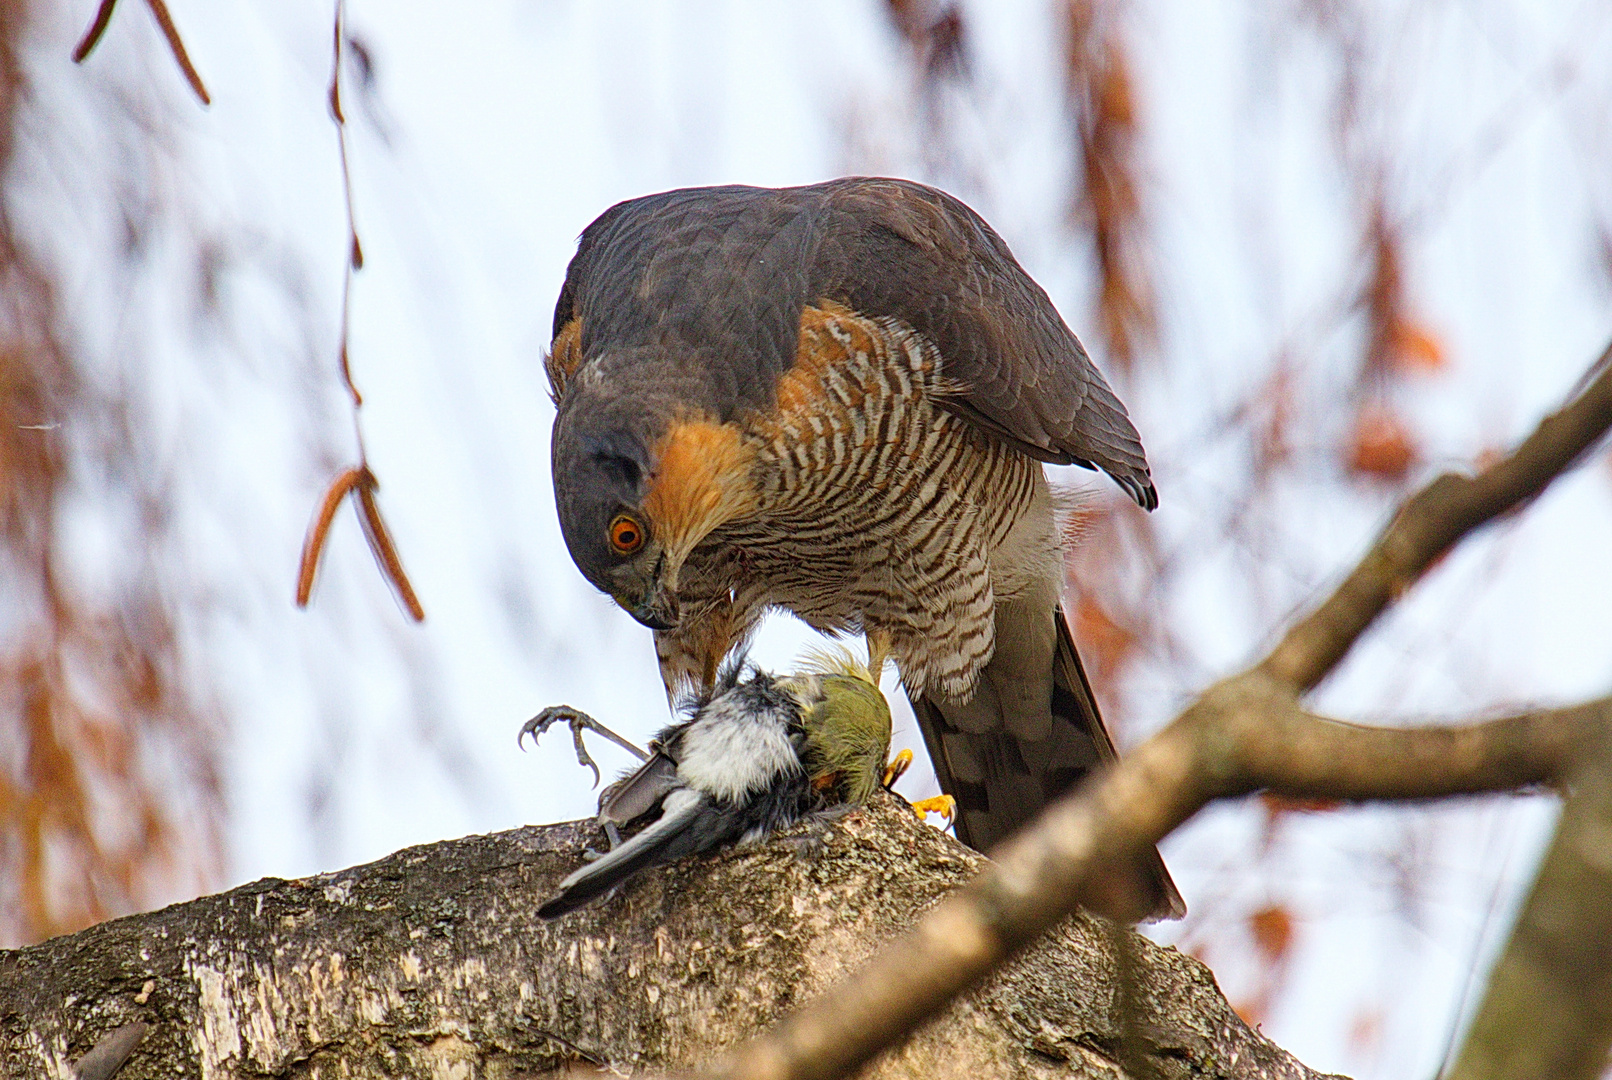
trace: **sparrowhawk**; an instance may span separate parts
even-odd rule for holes
[[[1128,414],[1047,297],[986,222],[958,199],[921,184],[892,179],[850,178],[796,188],[711,187],[676,190],[616,204],[584,230],[557,303],[546,370],[557,409],[552,441],[554,487],[563,537],[581,572],[652,630],[667,692],[713,686],[720,662],[771,606],[789,610],[820,632],[865,634],[876,666],[894,658],[943,789],[958,801],[957,836],[982,851],[1029,819],[1047,802],[1114,753],[1061,611],[1061,544],[1043,461],[1104,470],[1144,509],[1158,505],[1146,458]],[[1146,870],[1155,914],[1180,913],[1181,900],[1157,855]]]

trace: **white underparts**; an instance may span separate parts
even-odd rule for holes
[[[681,737],[678,775],[685,784],[718,800],[734,804],[766,791],[782,776],[800,773],[802,768],[788,730],[786,716],[772,711],[748,712],[736,695],[723,695],[706,707]]]

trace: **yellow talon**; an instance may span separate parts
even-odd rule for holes
[[[903,749],[896,753],[884,768],[882,782],[882,786],[888,790],[902,777],[910,766],[914,758],[913,752],[909,749]]]
[[[911,803],[911,807],[920,819],[924,820],[929,813],[938,814],[945,818],[947,827],[951,827],[955,824],[956,810],[956,802],[952,795],[943,794]]]

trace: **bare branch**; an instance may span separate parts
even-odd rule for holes
[[[1445,552],[1472,530],[1529,502],[1612,426],[1612,348],[1611,344],[1591,370],[1599,373],[1557,412],[1545,418],[1530,437],[1509,456],[1472,477],[1449,473],[1440,476],[1406,503],[1355,570],[1320,608],[1291,629],[1261,666],[1269,674],[1304,691],[1312,688],[1337,664],[1376,617],[1408,589]]]
[[[1359,635],[1447,549],[1476,527],[1531,500],[1612,426],[1612,369],[1602,357],[1595,377],[1507,458],[1473,478],[1442,475],[1408,502],[1349,578],[1257,667],[1210,688],[1174,722],[1115,766],[1049,807],[1035,823],[991,853],[996,864],[932,911],[912,932],[886,946],[860,972],[715,1065],[711,1075],[772,1080],[821,1080],[844,1075],[899,1040],[1081,905],[1118,915],[1139,915],[1134,897],[1115,893],[1113,867],[1140,865],[1141,854],[1212,800],[1264,789],[1287,796],[1403,800],[1520,788],[1563,779],[1584,750],[1612,725],[1612,697],[1562,710],[1534,712],[1467,727],[1376,729],[1324,719],[1300,709],[1296,696],[1314,685],[1345,655]]]
[[[1213,687],[1171,726],[1135,751],[1099,780],[1051,807],[1036,824],[992,853],[995,865],[934,910],[911,934],[891,944],[854,977],[718,1065],[713,1075],[754,1080],[813,1080],[844,1075],[911,1030],[1081,905],[1113,911],[1129,898],[1094,892],[1105,868],[1128,864],[1213,799],[1265,789],[1296,797],[1324,793],[1348,800],[1414,799],[1521,788],[1556,780],[1586,741],[1612,725],[1612,696],[1574,707],[1522,714],[1467,727],[1373,729],[1309,715],[1280,687],[1256,671]]]

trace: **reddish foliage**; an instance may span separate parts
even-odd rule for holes
[[[1447,359],[1440,342],[1426,327],[1400,317],[1390,325],[1387,336],[1389,360],[1400,370],[1437,371],[1446,365]]]
[[[139,550],[124,560],[124,577],[105,595],[81,592],[62,553],[62,506],[67,492],[84,479],[73,471],[72,429],[114,432],[93,451],[115,458],[131,473],[141,464],[130,435],[141,428],[120,398],[101,396],[76,375],[75,359],[57,336],[58,312],[48,275],[17,241],[10,219],[0,219],[0,579],[6,583],[7,626],[0,638],[0,947],[35,941],[199,887],[216,862],[220,802],[211,710],[199,701],[183,670],[172,615]],[[15,49],[28,21],[22,0],[0,0],[0,167],[8,156],[18,108],[25,107]],[[155,545],[163,513],[142,516],[143,539]],[[160,490],[136,492],[161,509]]]
[[[1419,456],[1407,426],[1385,405],[1379,402],[1368,402],[1358,410],[1350,436],[1346,459],[1349,468],[1357,474],[1390,481],[1402,481]]]
[[[1367,313],[1369,338],[1364,370],[1368,376],[1410,371],[1438,371],[1447,364],[1444,350],[1434,333],[1411,314],[1403,266],[1403,240],[1400,227],[1391,221],[1380,194],[1373,198],[1366,228],[1366,243],[1371,256],[1370,273],[1364,299]]]
[[[1282,960],[1290,953],[1295,933],[1295,922],[1289,911],[1281,905],[1270,905],[1251,914],[1248,918],[1248,926],[1255,944],[1264,958],[1273,964]]]
[[[954,3],[938,3],[933,0],[887,0],[887,9],[897,30],[916,53],[927,80],[967,75],[967,64],[965,23],[958,5]]]
[[[1112,682],[1134,651],[1137,644],[1137,636],[1111,617],[1098,600],[1086,594],[1076,604],[1072,630],[1087,663],[1093,670],[1093,678],[1105,682]]]
[[[1079,218],[1092,229],[1099,279],[1096,298],[1100,322],[1111,360],[1125,368],[1157,340],[1157,323],[1153,288],[1145,257],[1147,238],[1141,203],[1141,135],[1129,60],[1121,31],[1117,5],[1110,0],[1069,0],[1066,6],[1066,91],[1077,129],[1080,154],[1080,191],[1075,203]]]

